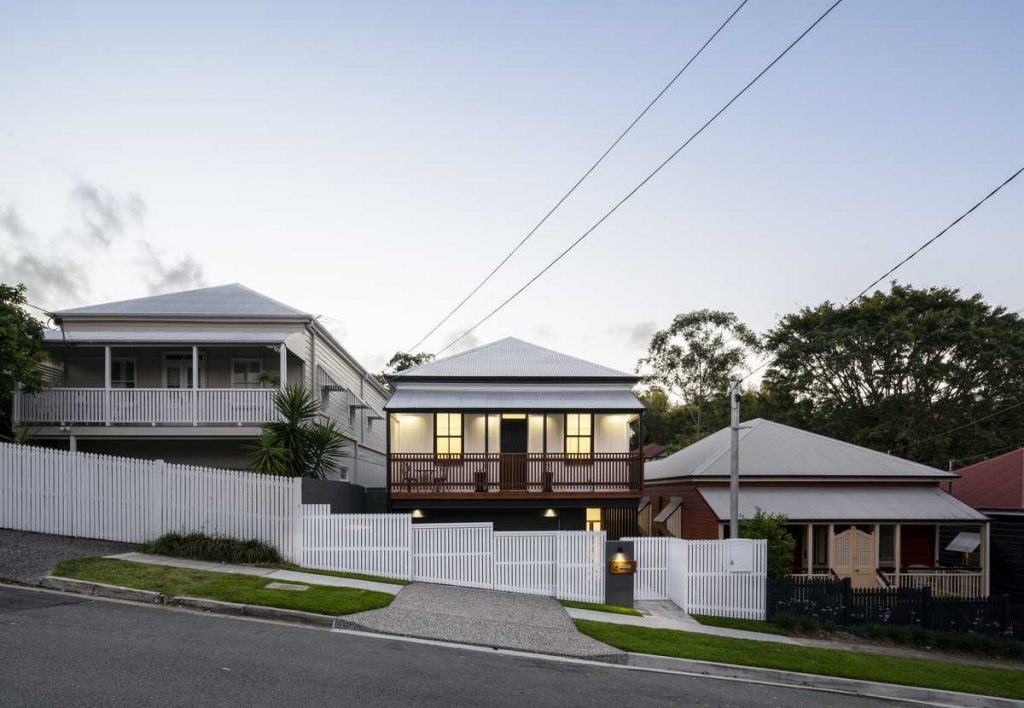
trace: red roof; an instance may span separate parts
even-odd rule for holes
[[[977,509],[1024,509],[1024,447],[1012,452],[957,470],[961,478],[952,482],[952,494],[962,501]]]

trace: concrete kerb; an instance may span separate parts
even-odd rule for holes
[[[951,691],[795,672],[636,653],[627,653],[627,666],[644,669],[768,683],[826,690],[888,700],[918,702],[932,705],[974,708],[1018,708],[1023,704],[1017,700]]]

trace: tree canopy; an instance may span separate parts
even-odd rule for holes
[[[388,377],[398,372],[424,364],[434,360],[434,354],[425,352],[413,353],[397,351],[386,364],[384,371],[375,374],[375,378],[386,388],[390,388]]]
[[[28,392],[39,390],[44,383],[40,365],[46,357],[43,347],[43,328],[40,322],[27,313],[24,308],[27,303],[25,285],[11,285],[0,283],[0,411],[4,412],[5,419],[0,428],[9,429],[9,421],[6,417],[14,387],[20,382],[22,389]]]

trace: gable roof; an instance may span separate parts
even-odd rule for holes
[[[605,366],[574,357],[511,337],[503,339],[428,363],[399,372],[393,377],[396,381],[439,378],[496,378],[607,379],[625,381],[635,381],[638,377]]]
[[[263,319],[309,319],[309,315],[250,289],[238,283],[196,289],[68,309],[51,313],[54,318],[59,319],[66,317],[155,317],[159,318],[216,317]]]
[[[1024,509],[1024,447],[988,460],[965,467],[956,471],[961,477],[952,484],[952,492],[954,496],[975,508],[982,509]]]
[[[764,419],[755,419],[742,424],[740,432],[740,477],[899,477],[946,478],[956,476],[949,472]],[[645,480],[652,481],[684,477],[691,478],[728,477],[730,473],[730,430],[728,426],[666,458],[645,464]]]

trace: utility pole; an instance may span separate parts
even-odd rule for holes
[[[731,454],[730,459],[730,538],[734,539],[739,538],[738,520],[739,512],[738,504],[739,500],[739,441],[740,419],[740,399],[739,386],[740,380],[735,376],[731,376],[729,389],[731,418],[730,427],[731,442],[730,447]]]

